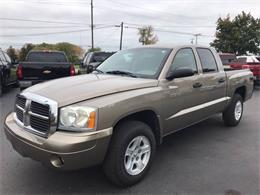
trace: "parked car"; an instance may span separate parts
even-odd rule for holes
[[[4,124],[5,133],[15,150],[24,156],[40,161],[44,164],[62,170],[78,169],[102,163],[105,174],[109,180],[120,186],[130,186],[141,180],[148,171],[154,158],[157,146],[163,142],[163,138],[168,135],[206,119],[215,114],[222,113],[224,123],[228,126],[237,126],[242,118],[244,102],[251,98],[253,90],[253,74],[248,70],[236,70],[224,71],[219,56],[213,48],[190,45],[169,47],[150,46],[120,51],[112,56],[104,62],[91,74],[70,78],[59,79],[28,88],[17,96],[15,104],[15,112],[8,115]]]
[[[27,56],[25,61],[19,63],[17,74],[19,82],[20,89],[22,90],[33,85],[44,81],[70,76],[74,76],[75,74],[75,69],[73,65],[69,62],[67,57],[65,53],[60,51],[30,51]]]
[[[234,69],[250,69],[252,72],[254,76],[254,81],[255,85],[260,85],[260,57],[258,56],[239,56],[237,57],[238,61],[237,63],[230,64],[230,67]]]
[[[237,56],[238,62],[243,63],[260,63],[260,57],[258,56]]]
[[[97,68],[99,64],[100,64],[116,52],[88,52],[84,57],[82,61],[82,65],[80,69],[80,74],[84,74],[89,73],[94,69]]]
[[[17,63],[11,60],[11,59],[6,52],[5,52],[0,49],[0,96],[1,96],[5,88],[10,87],[8,86],[16,85],[17,83],[17,78],[16,74],[17,68]]]

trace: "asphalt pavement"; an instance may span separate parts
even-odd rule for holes
[[[246,103],[243,117],[239,126],[232,128],[225,127],[222,122],[220,114],[214,117],[178,132],[165,138],[164,143],[159,147],[152,167],[145,179],[135,186],[124,189],[118,188],[107,181],[101,170],[100,166],[98,166],[87,169],[69,172],[54,171],[43,166],[39,163],[28,158],[24,158],[14,151],[4,135],[3,128],[4,117],[13,109],[15,96],[18,92],[18,89],[9,89],[0,99],[0,164],[0,194],[70,194],[109,194],[113,193],[126,194],[223,194],[260,194],[260,89],[256,89],[252,99]]]

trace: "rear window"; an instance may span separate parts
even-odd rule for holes
[[[222,64],[226,65],[224,64],[229,64],[233,63],[237,61],[236,56],[231,54],[230,55],[224,54],[223,54],[218,55],[220,56],[222,63]]]
[[[34,62],[68,62],[67,58],[66,57],[63,53],[55,52],[33,52],[29,53],[27,57],[27,61]]]
[[[241,63],[247,63],[247,58],[245,57],[240,57],[239,59],[238,57],[238,62]]]
[[[204,74],[206,72],[215,72],[219,69],[217,69],[217,65],[215,59],[215,58],[210,50],[205,48],[197,48],[197,50],[201,63],[203,70]]]

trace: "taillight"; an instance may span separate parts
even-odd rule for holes
[[[76,72],[75,74],[75,69],[74,65],[71,65],[70,68],[70,76],[75,76]]]
[[[18,65],[17,71],[17,75],[18,79],[22,79],[23,77],[23,67],[20,65]]]

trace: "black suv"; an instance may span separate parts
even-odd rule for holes
[[[0,96],[1,96],[5,88],[12,85],[16,85],[17,83],[17,63],[13,62],[6,52],[5,52],[0,49]]]

